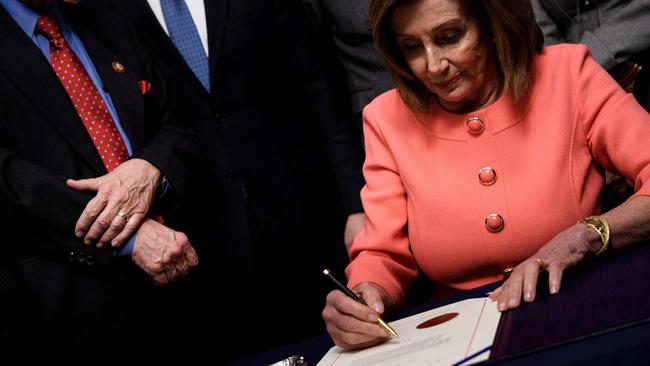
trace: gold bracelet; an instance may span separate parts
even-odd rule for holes
[[[610,243],[610,230],[608,222],[603,218],[599,216],[592,216],[585,218],[578,222],[583,224],[589,228],[596,230],[600,237],[603,245],[596,253],[595,255],[598,256],[605,252],[608,248]]]

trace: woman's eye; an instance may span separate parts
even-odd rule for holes
[[[448,30],[442,32],[438,34],[437,39],[438,43],[443,45],[452,44],[458,42],[461,36],[461,32],[458,30]]]
[[[421,45],[418,43],[406,43],[402,44],[402,49],[406,51],[411,51],[416,49]]]

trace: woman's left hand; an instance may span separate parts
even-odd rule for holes
[[[95,245],[99,248],[103,248],[109,245],[116,247],[128,240],[136,231],[146,217],[161,184],[161,172],[153,165],[145,160],[136,158],[128,160],[106,175],[96,178],[77,180],[68,179],[67,185],[77,190],[84,191],[97,191],[96,196],[90,200],[77,222],[75,229],[75,235],[80,238],[84,238],[84,243],[88,245]]]
[[[490,294],[491,299],[498,301],[498,311],[504,311],[518,307],[522,299],[527,302],[534,302],[539,274],[544,271],[548,273],[549,292],[554,295],[559,291],[564,271],[578,264],[591,250],[591,243],[597,243],[600,239],[594,230],[590,230],[582,224],[576,224],[558,234],[535,254],[514,268],[506,282]]]

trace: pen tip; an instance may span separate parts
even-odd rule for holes
[[[325,275],[328,275],[329,274],[329,270],[327,269],[325,269],[321,272]]]

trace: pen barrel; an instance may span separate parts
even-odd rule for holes
[[[365,302],[356,294],[350,289],[342,283],[335,277],[330,273],[327,273],[326,276],[333,282],[334,282],[338,289],[345,293],[347,296],[365,305]]]
[[[362,304],[367,305],[364,300],[333,276],[327,269],[322,272],[333,282],[334,282],[337,287],[349,297]],[[390,335],[396,337],[398,336],[396,332],[384,321],[379,317],[377,317],[379,325]]]

